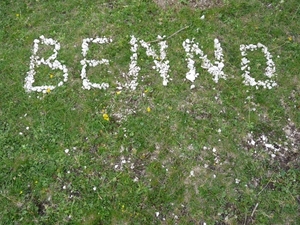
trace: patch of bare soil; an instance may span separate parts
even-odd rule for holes
[[[179,7],[185,5],[187,5],[192,8],[205,9],[214,7],[218,7],[223,5],[223,0],[180,0],[154,0],[155,3],[159,6],[164,9],[170,7]]]
[[[272,134],[266,134],[256,135],[249,133],[245,139],[244,144],[245,149],[252,152],[254,158],[259,159],[263,158],[268,157],[270,158],[272,162],[278,162],[281,168],[287,169],[292,168],[298,168],[300,164],[300,131],[295,125],[295,124],[290,121],[283,129],[287,140],[282,143],[278,143],[272,136]]]

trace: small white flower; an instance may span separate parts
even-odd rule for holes
[[[274,145],[270,144],[267,144],[266,142],[265,147],[271,149],[275,149]]]
[[[256,143],[253,139],[250,141],[250,144],[254,146]]]
[[[93,191],[97,191],[95,190],[97,189],[94,185],[93,190]]]
[[[69,149],[66,149],[64,150],[67,155],[69,153]]]
[[[264,142],[268,141],[268,138],[263,134],[261,137],[261,138],[263,141]]]
[[[156,217],[158,217],[160,213],[159,212],[155,212]]]
[[[190,172],[190,177],[194,177],[195,175],[193,170],[191,171]]]

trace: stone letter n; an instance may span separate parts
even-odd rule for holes
[[[126,82],[127,83],[123,84],[119,83],[119,90],[123,87],[133,90],[135,90],[138,85],[138,82],[137,82],[140,69],[141,69],[137,64],[138,55],[137,52],[139,43],[143,48],[147,49],[146,50],[146,55],[153,58],[154,64],[155,64],[152,68],[156,70],[161,75],[159,76],[163,78],[163,85],[166,86],[171,79],[168,74],[169,68],[169,62],[166,58],[166,50],[168,46],[166,42],[161,39],[165,38],[158,35],[158,39],[157,40],[160,47],[160,50],[159,55],[154,51],[150,44],[144,41],[145,40],[140,40],[132,35],[130,40],[132,56],[130,57],[131,61],[129,66],[129,70],[128,74],[123,74],[123,77],[130,78],[131,78],[131,80]]]
[[[227,75],[222,71],[224,66],[223,50],[222,49],[219,40],[217,39],[214,40],[214,45],[215,51],[214,49],[215,61],[213,65],[211,62],[199,47],[199,44],[194,42],[194,39],[191,40],[187,39],[182,44],[184,49],[186,53],[186,60],[188,64],[187,66],[189,70],[186,74],[186,79],[191,80],[189,81],[194,82],[197,77],[198,77],[199,73],[196,73],[196,68],[194,67],[195,61],[193,60],[194,56],[194,54],[198,55],[200,60],[202,60],[202,64],[201,67],[208,70],[209,73],[213,76],[213,80],[217,83],[220,78],[226,79]]]

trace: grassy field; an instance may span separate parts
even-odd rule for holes
[[[233,224],[299,224],[300,210],[300,36],[300,6],[298,0],[240,0],[216,1],[202,5],[199,1],[154,1],[147,0],[93,1],[0,0],[0,7],[0,184],[0,224],[7,224]],[[31,71],[30,65],[34,48],[34,41],[40,40],[37,56],[46,59],[53,55],[54,46],[42,44],[41,35],[61,43],[56,59],[67,69],[68,79],[63,85],[53,88],[45,88],[43,92],[25,91],[25,79]],[[276,75],[271,79],[278,84],[271,89],[245,85],[241,65],[242,58],[240,46],[260,43],[266,45],[276,66]],[[193,83],[185,77],[188,71],[184,41],[194,39],[210,61],[214,61],[214,39],[218,39],[223,50],[225,79],[220,79],[216,84],[207,69],[201,68],[202,63],[198,56],[194,56],[196,72],[200,74]],[[109,59],[108,65],[86,66],[86,77],[93,83],[109,83],[108,89],[84,89],[81,77],[84,60],[82,45],[85,38],[107,37],[112,43],[97,44],[90,41],[86,59]],[[51,85],[55,86],[64,79],[62,70],[43,65],[35,65],[34,86]],[[265,80],[266,58],[259,48],[257,51],[247,51],[251,75],[257,80]],[[153,69],[155,59],[162,62],[158,35],[164,36],[167,45],[166,58],[169,62],[169,83],[165,85],[157,70]],[[135,66],[140,68],[135,90],[125,87],[132,78],[129,67],[134,58],[138,62]],[[149,57],[139,41],[135,57],[132,44],[133,36],[150,44],[157,56]]]

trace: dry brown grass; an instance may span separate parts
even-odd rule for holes
[[[187,5],[191,7],[191,8],[206,9],[208,8],[222,6],[224,1],[222,0],[187,0],[183,1],[177,0],[154,0],[154,2],[158,5],[163,8],[174,7],[179,7],[185,5]]]

